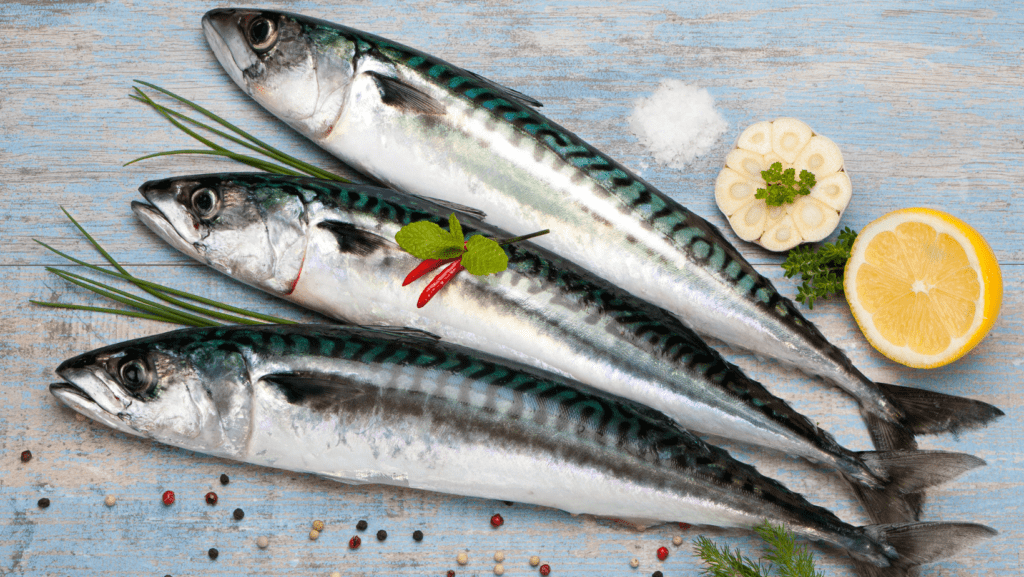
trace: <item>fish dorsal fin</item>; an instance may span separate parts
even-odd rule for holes
[[[430,332],[414,328],[397,326],[377,326],[359,325],[358,328],[374,332],[380,332],[404,338],[427,340],[433,342],[438,342],[443,339],[439,336]]]
[[[385,76],[376,72],[366,72],[376,84],[383,102],[387,105],[413,112],[431,115],[440,115],[446,112],[445,106],[434,98],[396,78]]]
[[[262,380],[272,384],[285,396],[289,403],[308,407],[314,410],[330,409],[339,405],[359,400],[368,393],[365,386],[337,374],[303,371],[301,372],[275,373],[264,376]]]
[[[487,216],[486,213],[478,209],[449,201],[425,196],[413,195],[453,211],[462,213],[476,218],[483,221]]]
[[[344,253],[353,253],[360,256],[367,256],[390,242],[383,237],[361,229],[349,223],[332,220],[323,220],[317,226],[332,233],[338,242],[339,250]]]
[[[542,107],[544,105],[537,100],[520,92],[486,78],[470,71],[463,71],[477,80],[482,83],[489,85],[502,92],[502,96],[515,101],[525,106],[536,108]]]

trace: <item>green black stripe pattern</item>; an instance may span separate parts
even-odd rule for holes
[[[370,54],[415,71],[424,79],[491,113],[493,120],[513,126],[522,139],[532,139],[539,152],[550,151],[577,168],[577,184],[586,177],[596,184],[595,190],[619,198],[624,208],[641,217],[649,226],[668,237],[696,263],[718,275],[737,289],[737,293],[804,334],[814,343],[828,344],[823,335],[805,319],[792,302],[779,294],[769,280],[761,276],[723,236],[716,227],[665,195],[618,163],[514,97],[502,87],[426,53],[380,37],[353,29],[320,21],[298,22],[315,43],[326,51],[342,37],[356,46],[356,60],[362,54]]]

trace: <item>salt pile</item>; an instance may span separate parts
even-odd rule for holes
[[[697,157],[708,152],[727,129],[728,124],[715,108],[713,98],[706,89],[688,85],[679,80],[664,80],[650,97],[638,100],[629,119],[629,126],[632,131],[658,162],[674,168],[683,168]]]

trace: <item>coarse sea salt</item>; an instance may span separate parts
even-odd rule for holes
[[[674,168],[683,168],[697,157],[708,152],[727,129],[728,124],[714,107],[714,100],[706,89],[688,85],[679,80],[669,79],[663,81],[651,96],[638,100],[629,119],[629,126],[632,131],[658,162]]]

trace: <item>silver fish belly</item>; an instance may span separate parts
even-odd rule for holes
[[[205,15],[202,26],[213,51],[236,83],[273,114],[352,166],[400,190],[472,206],[486,212],[490,223],[517,234],[545,228],[553,232],[536,242],[638,296],[672,312],[693,329],[790,364],[837,384],[858,400],[877,448],[915,448],[914,435],[958,430],[982,425],[1003,413],[992,407],[871,381],[733,248],[717,229],[575,135],[537,113],[535,100],[412,48],[347,27],[292,14],[268,11],[216,10]]]
[[[509,499],[595,515],[748,527],[767,519],[846,550],[858,565],[871,566],[877,575],[903,575],[906,568],[950,554],[952,550],[994,533],[981,525],[933,523],[853,527],[719,450],[676,428],[659,415],[636,405],[582,389],[560,377],[432,340],[360,328],[293,325],[188,329],[105,347],[65,361],[56,371],[65,381],[50,386],[54,395],[73,409],[134,434],[176,446],[261,465],[319,474],[344,482],[372,482],[495,499]],[[916,553],[936,538],[956,535],[953,548]],[[904,534],[890,544],[889,536]]]
[[[906,521],[917,513],[906,502],[906,494],[946,480],[984,462],[971,456],[948,453],[854,453],[837,444],[835,439],[731,365],[671,315],[589,274],[583,269],[528,243],[507,246],[508,270],[481,278],[464,272],[421,309],[414,298],[426,279],[406,288],[399,282],[419,261],[394,244],[395,233],[410,222],[425,221],[446,226],[449,209],[392,190],[273,175],[244,173],[192,176],[148,182],[139,189],[153,205],[133,204],[136,214],[155,232],[200,262],[275,295],[352,324],[409,327],[437,335],[445,340],[564,375],[600,390],[658,409],[683,428],[771,448],[830,465],[852,484],[875,522]],[[461,218],[464,234],[501,238],[508,235],[465,214]]]

